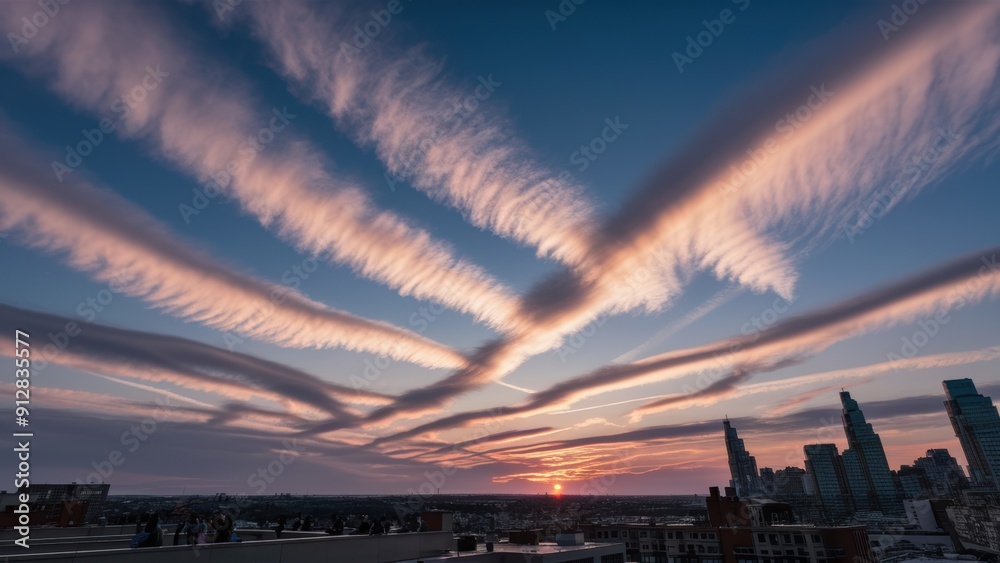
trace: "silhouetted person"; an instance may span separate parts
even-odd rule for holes
[[[427,523],[422,519],[423,518],[418,516],[418,522],[417,531],[420,532],[425,532],[428,530]]]
[[[297,531],[301,530],[302,523],[302,514],[300,513],[293,522],[292,527],[292,531]]]
[[[206,527],[201,520],[196,514],[192,513],[183,527],[182,533],[185,535],[185,540],[187,545],[195,545],[199,543],[203,543],[203,537],[201,542],[199,542],[199,534],[204,534]]]
[[[312,515],[306,515],[302,522],[301,531],[312,531]]]
[[[328,531],[329,534],[334,535],[342,535],[344,531],[344,524],[343,520],[339,518],[337,514],[333,514],[331,517],[332,523],[331,527]]]
[[[219,511],[212,521],[212,526],[216,531],[215,543],[222,543],[229,542],[234,528],[234,524],[232,519],[227,513]]]
[[[277,524],[274,530],[275,530],[276,538],[280,539],[281,533],[285,528],[285,525],[287,521],[285,515],[280,515],[277,519]]]
[[[367,515],[363,515],[362,520],[358,528],[355,533],[359,535],[369,535],[372,529],[372,524],[369,520]]]
[[[163,536],[162,531],[159,526],[159,516],[157,513],[153,513],[146,525],[144,530],[148,535],[138,546],[139,548],[152,547],[161,547],[163,544]]]
[[[390,525],[388,521],[387,517],[383,516],[379,521],[373,524],[369,535],[379,535],[388,534]]]

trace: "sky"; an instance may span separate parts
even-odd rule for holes
[[[1000,5],[987,2],[768,2],[753,0],[674,3],[388,1],[337,3],[192,0],[175,2],[71,2],[43,9],[36,1],[0,4],[0,189],[0,353],[13,362],[24,330],[31,356],[28,424],[11,431],[31,431],[32,482],[108,481],[112,494],[331,494],[538,493],[685,494],[729,483],[721,420],[729,417],[761,467],[803,466],[802,445],[832,442],[845,449],[838,390],[849,390],[880,434],[893,469],[939,447],[966,462],[944,411],[941,380],[970,377],[984,394],[1000,395],[1000,228],[997,221],[1000,144]]]

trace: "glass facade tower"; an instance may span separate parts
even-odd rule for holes
[[[819,499],[827,518],[832,521],[840,521],[846,519],[850,514],[849,495],[843,463],[835,444],[810,444],[803,447],[807,475],[811,481],[814,493]]]
[[[760,479],[755,458],[747,452],[743,440],[739,438],[736,429],[731,426],[730,422],[727,418],[724,422],[725,439],[731,476],[731,486],[735,488],[737,495],[743,497],[758,495],[760,491]]]
[[[874,508],[886,515],[899,516],[904,514],[903,505],[890,469],[880,437],[873,429],[871,424],[866,422],[865,417],[858,404],[847,391],[841,391],[840,396],[843,407],[842,412],[842,419],[849,448],[856,457],[866,484],[867,497],[873,501]],[[852,496],[857,494],[852,486]]]
[[[956,435],[960,442],[968,462],[969,476],[973,489],[1000,491],[1000,416],[990,397],[980,395],[971,379],[960,379],[958,380],[945,380],[943,384],[947,399],[944,403]]]

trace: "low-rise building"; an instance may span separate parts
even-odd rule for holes
[[[1000,555],[1000,493],[985,491],[964,491],[958,502],[947,507],[945,511],[962,550],[995,555]]]
[[[834,563],[861,563],[874,561],[866,528],[861,526],[818,527],[792,524],[794,518],[789,505],[761,499],[743,499],[734,495],[731,487],[725,496],[720,495],[717,487],[713,487],[707,501],[710,522],[693,525],[665,524],[661,525],[641,524],[584,525],[585,538],[590,541],[624,543],[628,560],[640,563],[803,563],[813,562]]]

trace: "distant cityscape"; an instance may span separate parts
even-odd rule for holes
[[[966,548],[1000,555],[1000,416],[991,398],[980,394],[971,378],[943,381],[945,400],[943,404],[968,464],[968,475],[947,449],[928,449],[924,455],[896,470],[890,469],[882,440],[849,392],[841,390],[842,420],[848,446],[842,453],[833,442],[803,445],[804,467],[789,466],[782,469],[759,467],[728,418],[723,424],[731,478],[729,491],[738,497],[775,499],[793,506],[801,521],[828,525],[867,523],[877,528],[899,520],[918,527],[926,536],[941,535]]]
[[[221,493],[210,496],[109,496],[109,484],[33,485],[28,489],[32,524],[65,528],[89,524],[119,534],[148,525],[151,515],[175,531],[192,516],[221,510],[233,516],[237,530],[251,541],[257,540],[341,535],[335,522],[340,518],[345,535],[367,535],[365,522],[386,518],[394,535],[421,531],[431,522],[430,532],[452,534],[467,551],[489,538],[512,550],[550,543],[563,546],[611,545],[601,561],[648,563],[797,562],[920,561],[965,558],[998,558],[1000,551],[1000,418],[991,398],[980,394],[971,379],[944,380],[944,406],[968,463],[968,473],[947,449],[932,449],[896,471],[889,467],[881,437],[866,419],[861,404],[846,391],[839,392],[847,448],[841,452],[834,443],[803,444],[804,467],[760,467],[728,417],[722,422],[731,480],[725,491],[711,486],[709,495],[633,496],[513,495],[433,495],[417,506],[404,496],[302,496],[287,494],[235,497]],[[1,526],[15,526],[16,495],[6,494],[2,498]]]

